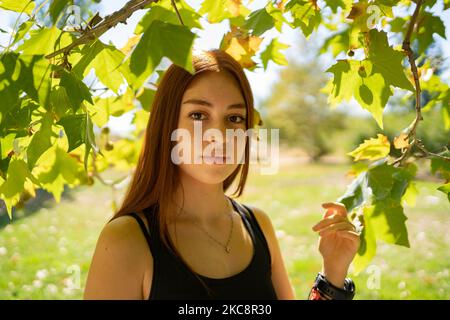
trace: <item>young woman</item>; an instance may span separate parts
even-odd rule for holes
[[[154,98],[142,148],[135,172],[121,207],[104,227],[100,235],[91,264],[84,294],[84,299],[297,299],[290,282],[270,218],[262,209],[242,204],[234,199],[242,194],[249,169],[250,143],[248,136],[240,140],[226,135],[227,130],[244,131],[253,127],[253,99],[250,85],[239,63],[222,50],[209,50],[193,55],[194,75],[173,63],[164,74]],[[319,235],[319,250],[323,257],[323,266],[310,293],[309,299],[349,299],[353,297],[352,281],[346,278],[348,268],[359,246],[359,235],[346,216],[345,207],[338,203],[321,204],[326,210],[322,219],[313,228]],[[173,152],[180,141],[173,139],[175,130],[180,129],[194,136],[200,123],[202,130],[217,129],[223,135],[213,135],[197,144],[193,139],[182,141],[184,159],[193,161],[176,162]],[[190,147],[204,150],[212,145],[214,150],[210,154],[190,152]],[[225,194],[234,181],[236,186],[232,197]],[[234,152],[231,160],[228,152],[231,148]]]

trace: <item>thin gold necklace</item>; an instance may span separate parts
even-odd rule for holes
[[[231,249],[229,245],[231,239],[234,223],[233,216],[232,218],[232,213],[227,214],[229,215],[231,222],[231,226],[228,238],[226,243],[224,244],[215,238],[199,224],[195,217],[194,218],[194,224],[201,230],[210,238],[218,244],[223,247],[226,253],[230,253]],[[180,208],[183,212],[187,213],[185,210],[180,207]],[[229,202],[227,202],[228,204],[228,206],[230,206]]]

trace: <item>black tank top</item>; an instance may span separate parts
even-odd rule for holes
[[[157,209],[156,205],[143,210],[150,229],[148,231],[140,217],[135,213],[128,214],[137,220],[150,248],[153,259],[153,276],[149,299],[155,300],[182,299],[192,300],[199,299],[217,299],[230,300],[247,299],[276,300],[277,298],[271,279],[271,258],[269,248],[264,235],[252,211],[248,206],[240,204],[230,197],[234,208],[240,215],[246,228],[251,236],[253,244],[253,256],[251,262],[243,271],[226,278],[211,278],[198,274],[192,273],[185,263],[164,245],[159,235],[159,228],[155,214]],[[208,291],[196,275],[202,279],[209,289]]]

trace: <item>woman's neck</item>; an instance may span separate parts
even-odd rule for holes
[[[178,220],[188,221],[194,219],[201,224],[207,225],[227,216],[227,214],[232,212],[232,206],[228,198],[224,193],[222,183],[216,184],[206,184],[185,175],[181,175],[181,184],[176,191],[173,198],[174,203],[171,209],[172,217]],[[183,210],[179,208],[183,205]]]

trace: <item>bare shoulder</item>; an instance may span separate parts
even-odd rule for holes
[[[134,298],[139,299],[142,295],[142,281],[146,271],[150,253],[144,236],[136,220],[130,216],[121,216],[112,220],[105,224],[99,236],[89,271],[85,291],[85,298],[99,299],[109,299],[122,298],[120,299]]]
[[[251,205],[247,205],[253,212],[258,223],[261,227],[266,235],[273,232],[273,227],[270,216],[263,210],[257,207]]]

